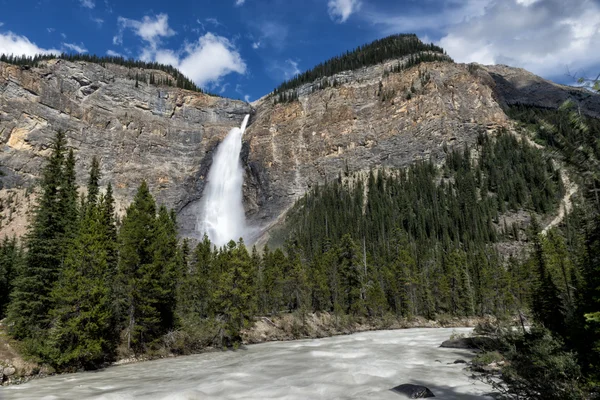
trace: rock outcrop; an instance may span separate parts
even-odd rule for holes
[[[398,386],[391,389],[392,391],[405,396],[407,398],[411,399],[430,398],[435,397],[431,390],[424,386],[415,385],[411,384],[403,384]]]
[[[251,107],[246,103],[168,87],[159,87],[131,80],[128,75],[137,73],[121,66],[51,60],[36,68],[29,68],[0,63],[0,137],[3,147],[0,162],[6,175],[2,179],[5,192],[31,186],[40,175],[48,147],[57,130],[65,130],[69,145],[76,150],[78,179],[83,183],[93,155],[100,158],[103,176],[101,184],[112,182],[120,213],[127,206],[142,179],[146,179],[158,201],[179,211],[198,200],[203,190],[205,177],[212,161],[211,152],[233,126],[237,126],[246,114],[251,113]],[[9,233],[11,226],[4,221],[4,232]],[[156,75],[165,74],[160,71],[151,71]]]
[[[582,90],[552,84],[522,70],[506,67],[478,67],[443,62],[422,64],[399,73],[388,72],[398,61],[338,74],[331,78],[337,85],[318,91],[310,84],[301,87],[299,101],[276,105],[269,96],[251,104],[169,87],[140,83],[138,88],[131,76],[138,72],[121,66],[51,60],[31,68],[0,63],[0,163],[5,174],[0,197],[6,204],[11,196],[10,207],[4,207],[1,234],[22,233],[26,220],[24,211],[32,204],[30,188],[39,176],[51,140],[58,129],[64,130],[78,160],[77,178],[84,184],[93,155],[100,157],[103,172],[102,185],[112,182],[120,213],[131,200],[141,180],[146,179],[157,200],[178,211],[181,234],[188,236],[195,234],[196,217],[214,149],[232,127],[239,126],[245,114],[253,114],[244,141],[242,161],[245,168],[244,201],[250,225],[259,228],[255,236],[260,236],[276,223],[290,206],[311,187],[346,172],[365,171],[371,168],[403,167],[422,159],[443,160],[446,148],[474,142],[478,134],[512,125],[502,109],[504,105],[522,103],[556,108],[567,98],[573,98],[589,115],[600,115],[600,97]],[[158,78],[165,72],[152,71]]]

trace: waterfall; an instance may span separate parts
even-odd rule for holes
[[[242,144],[242,137],[245,131],[250,115],[246,115],[240,128],[233,128],[218,147],[213,159],[202,201],[202,211],[199,216],[196,225],[196,230],[202,235],[207,234],[212,243],[218,246],[223,246],[231,240],[237,240],[246,234],[246,228],[242,189],[244,171],[241,164],[240,155]]]

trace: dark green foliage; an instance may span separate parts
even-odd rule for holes
[[[563,303],[559,295],[559,291],[552,278],[548,269],[545,251],[542,244],[539,232],[539,226],[534,217],[532,225],[533,259],[538,275],[537,283],[534,289],[533,295],[532,310],[534,318],[549,330],[563,337],[565,334],[565,313],[563,307]]]
[[[155,201],[149,191],[147,184],[143,182],[139,188],[133,202],[127,210],[119,233],[120,255],[118,270],[118,280],[120,299],[123,308],[124,326],[128,349],[139,352],[147,351],[163,335],[173,327],[174,317],[175,279],[173,279],[177,269],[176,256],[176,234],[174,217],[161,207],[157,216]]]
[[[36,208],[33,220],[25,240],[27,252],[24,265],[15,281],[8,316],[11,326],[11,334],[20,339],[29,338],[37,338],[49,325],[49,310],[54,306],[50,294],[54,284],[58,278],[69,244],[73,237],[77,219],[76,187],[74,181],[74,159],[71,151],[65,160],[66,142],[65,134],[59,131],[52,145],[52,153],[44,170],[41,185],[42,192]]]
[[[198,87],[188,78],[175,67],[155,62],[148,62],[115,56],[101,56],[86,54],[63,53],[59,55],[47,55],[25,56],[0,54],[0,62],[4,62],[20,66],[37,67],[40,62],[57,58],[73,62],[82,61],[103,65],[108,64],[114,64],[124,66],[130,69],[134,68],[138,69],[155,70],[163,71],[173,77],[174,81],[169,79],[165,81],[158,80],[150,73],[145,73],[140,76],[137,72],[135,76],[130,76],[130,79],[135,79],[137,88],[139,81],[152,84],[172,86],[188,90],[205,93],[202,89]]]
[[[23,255],[20,246],[18,245],[16,237],[10,239],[6,236],[0,244],[0,319],[3,319],[6,315],[6,310],[10,300],[10,296],[14,287],[15,280],[22,266]]]
[[[370,173],[367,178],[355,177],[347,184],[341,178],[324,186],[319,186],[298,202],[289,215],[287,223],[292,237],[304,252],[304,257],[319,279],[311,285],[312,309],[340,309],[347,313],[374,315],[390,310],[399,315],[420,315],[431,316],[439,312],[457,315],[477,315],[511,311],[516,306],[513,289],[523,284],[525,293],[531,288],[524,282],[513,283],[522,269],[506,270],[492,245],[502,239],[497,218],[507,210],[527,209],[543,214],[554,210],[563,191],[559,175],[540,151],[502,132],[494,138],[480,137],[478,145],[479,159],[472,163],[469,149],[450,151],[442,174],[431,162],[420,162],[403,171]],[[364,250],[355,243],[364,243]]]
[[[309,70],[302,73],[283,83],[274,90],[275,102],[291,102],[297,100],[298,94],[295,89],[307,83],[312,83],[320,79],[320,81],[315,88],[319,90],[331,86],[337,86],[340,82],[323,79],[344,71],[353,70],[381,63],[385,61],[410,55],[408,61],[398,66],[398,71],[418,64],[422,62],[441,61],[452,62],[451,58],[446,55],[443,49],[433,44],[424,44],[413,34],[401,34],[387,37],[359,47],[322,63]]]
[[[214,313],[218,320],[223,321],[223,328],[221,332],[221,341],[225,344],[236,344],[240,342],[240,330],[248,326],[249,322],[256,311],[256,296],[255,292],[257,272],[253,267],[253,263],[242,240],[237,243],[231,241],[217,252],[215,261],[216,267],[219,271],[212,296],[212,301],[214,309]]]
[[[586,398],[582,389],[582,381],[583,377],[575,354],[564,350],[562,341],[554,337],[550,331],[536,326],[531,328],[531,332],[520,335],[508,334],[504,339],[506,348],[503,354],[507,361],[506,365],[502,370],[502,381],[494,380],[489,381],[504,395],[503,398],[512,399],[557,400],[568,399],[577,400]]]

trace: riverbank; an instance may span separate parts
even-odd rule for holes
[[[243,344],[253,344],[276,341],[284,341],[304,339],[315,339],[371,331],[406,329],[415,328],[444,328],[475,327],[478,323],[492,321],[492,317],[479,318],[473,317],[440,317],[434,321],[422,317],[408,318],[397,318],[392,316],[373,318],[359,318],[348,316],[338,316],[325,312],[318,313],[308,313],[304,315],[300,313],[288,313],[273,317],[258,317],[251,328],[242,331]]]
[[[272,317],[257,317],[252,327],[241,332],[242,342],[245,345],[273,342],[326,338],[362,332],[419,328],[450,328],[475,327],[478,323],[491,320],[488,318],[471,318],[441,317],[436,320],[430,320],[420,317],[410,319],[398,318],[391,316],[379,318],[360,318],[348,316],[338,316],[326,312],[301,314],[297,313],[288,313]],[[33,379],[43,378],[54,375],[54,370],[49,366],[25,358],[18,352],[18,344],[7,335],[5,326],[0,320],[0,386],[5,386],[25,383]],[[113,366],[137,363],[166,358],[174,358],[179,356],[167,351],[151,355],[146,354],[134,357],[124,357],[111,364]],[[221,348],[208,346],[189,354],[199,354],[209,352],[221,352]]]

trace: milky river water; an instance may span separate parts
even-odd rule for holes
[[[438,399],[481,399],[492,390],[487,386],[469,378],[471,374],[465,368],[465,364],[453,364],[456,359],[470,360],[474,354],[467,350],[439,348],[440,344],[454,332],[469,333],[470,329],[415,329],[369,332],[323,339],[268,343],[248,346],[237,351],[218,352],[111,367],[102,371],[62,375],[32,381],[23,385],[0,388],[0,400],[69,399],[162,399],[166,400],[257,399],[403,399],[400,395],[389,390],[395,386],[406,383],[420,384],[429,387]]]

